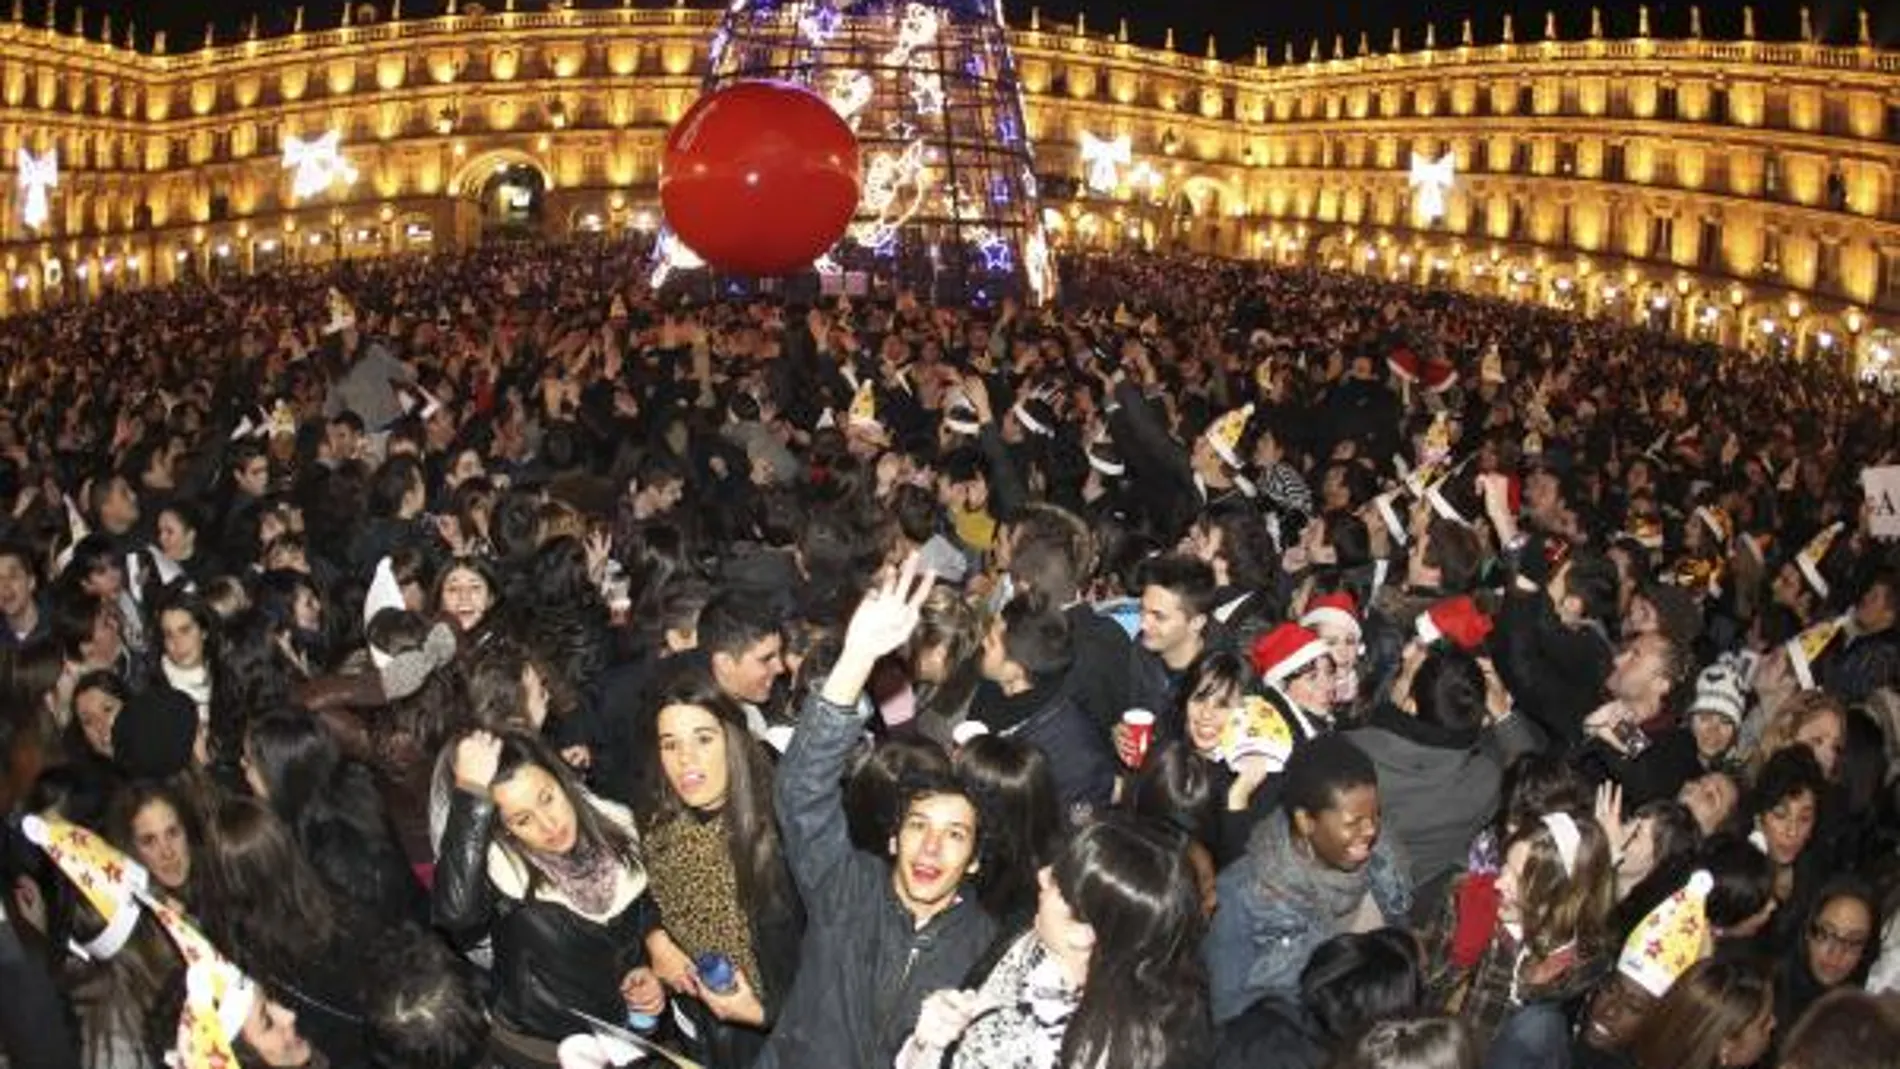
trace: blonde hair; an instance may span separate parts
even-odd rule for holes
[[[1609,918],[1615,903],[1614,873],[1608,837],[1593,819],[1572,817],[1579,837],[1573,869],[1567,871],[1556,839],[1544,820],[1530,822],[1513,836],[1504,853],[1522,842],[1529,850],[1518,888],[1519,908],[1524,944],[1537,958],[1546,958],[1571,942],[1585,948],[1600,948],[1609,942]]]
[[[1837,719],[1845,731],[1847,716],[1847,708],[1840,700],[1824,690],[1811,689],[1798,692],[1787,699],[1772,713],[1764,725],[1758,744],[1749,761],[1751,776],[1758,775],[1771,757],[1795,744],[1798,734],[1811,723],[1823,716],[1830,715]]]

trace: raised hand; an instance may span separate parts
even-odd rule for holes
[[[843,645],[843,657],[872,661],[903,646],[918,625],[922,605],[933,587],[936,577],[928,571],[921,571],[918,554],[910,554],[893,575],[876,584],[866,595],[849,621]]]
[[[457,742],[452,760],[454,777],[457,783],[470,791],[485,794],[498,774],[502,744],[498,737],[488,731],[475,731]]]

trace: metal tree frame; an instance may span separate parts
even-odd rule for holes
[[[998,0],[733,0],[712,39],[703,92],[710,93],[739,80],[770,79],[802,85],[829,102],[860,138],[863,187],[859,209],[844,239],[813,266],[820,276],[855,271],[934,294],[939,300],[993,300],[1007,294],[1039,300],[1052,294],[1054,274],[1038,210],[1032,148],[1025,127],[1022,91]],[[661,234],[655,282],[661,285],[673,269],[694,266],[694,257],[667,233]]]

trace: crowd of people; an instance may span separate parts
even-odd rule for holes
[[[939,305],[903,288],[812,296],[648,291],[633,246],[508,244],[122,293],[0,322],[0,811],[0,1050],[11,1069],[457,1069],[685,1063],[719,1069],[1546,1069],[1845,1069],[1894,1065],[1900,1026],[1900,551],[1876,531],[1860,474],[1900,455],[1894,410],[1833,367],[1760,360],[1601,320],[1326,272],[1174,257],[1067,261],[1058,303]]]

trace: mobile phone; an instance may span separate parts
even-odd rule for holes
[[[1628,757],[1633,760],[1639,758],[1651,745],[1650,739],[1634,721],[1623,720],[1615,724],[1612,729],[1617,739],[1622,745]]]

